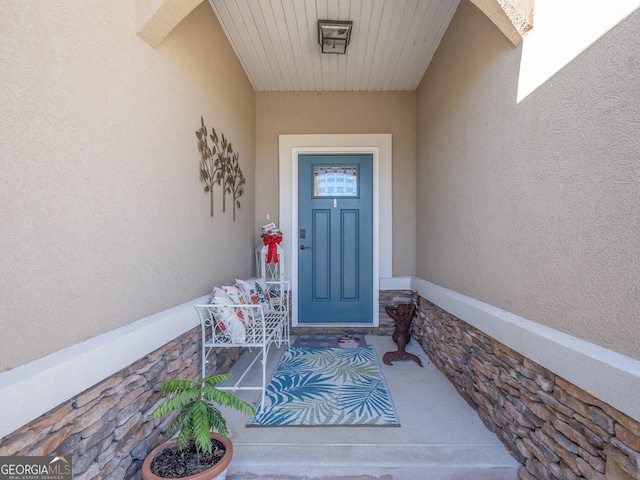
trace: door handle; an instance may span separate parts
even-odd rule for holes
[[[311,249],[311,247],[304,245],[300,245],[300,250]]]

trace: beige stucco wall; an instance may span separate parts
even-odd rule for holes
[[[0,176],[0,372],[207,293],[213,285],[253,273],[254,213],[255,106],[253,90],[207,2],[197,7],[155,50],[136,35],[134,2],[129,0],[91,1],[76,2],[3,2],[0,23],[0,157],[3,161]],[[194,132],[200,126],[200,116],[231,140],[248,183],[234,224],[230,210],[223,215],[219,189],[214,218],[209,217],[209,199],[199,178],[199,157]]]
[[[514,48],[489,20],[467,1],[462,2],[417,92],[417,276],[532,320],[640,360],[640,122],[640,71],[637,54],[640,43],[640,12],[632,7],[630,15],[605,27],[602,15],[582,18],[597,6],[573,1],[575,9],[561,6],[565,2],[537,1],[534,28],[521,46]],[[557,52],[577,44],[579,29],[595,31],[601,26],[603,31],[577,50],[524,95],[520,89],[530,81],[525,77],[533,53],[540,63],[528,73],[538,74],[558,60]]]
[[[256,93],[256,179],[256,230],[267,222],[267,213],[272,221],[278,222],[278,134],[335,134],[392,133],[393,156],[393,274],[397,276],[415,274],[415,197],[416,193],[414,176],[415,168],[415,92],[327,92],[323,93]]]

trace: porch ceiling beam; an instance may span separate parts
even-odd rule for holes
[[[135,10],[136,32],[143,40],[154,48],[158,47],[167,35],[192,11],[204,0],[135,0]]]
[[[515,46],[521,42],[524,36],[533,26],[533,16],[535,0],[470,0],[474,5],[486,15]]]

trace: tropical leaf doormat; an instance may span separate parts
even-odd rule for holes
[[[265,407],[249,420],[248,426],[361,426],[365,425],[380,426],[399,426],[399,421],[374,349],[370,346],[362,348],[302,348],[292,347],[284,353],[266,389]]]

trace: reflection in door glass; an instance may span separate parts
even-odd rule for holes
[[[314,175],[314,197],[358,197],[358,189],[357,166],[331,166],[322,165],[313,167]]]

